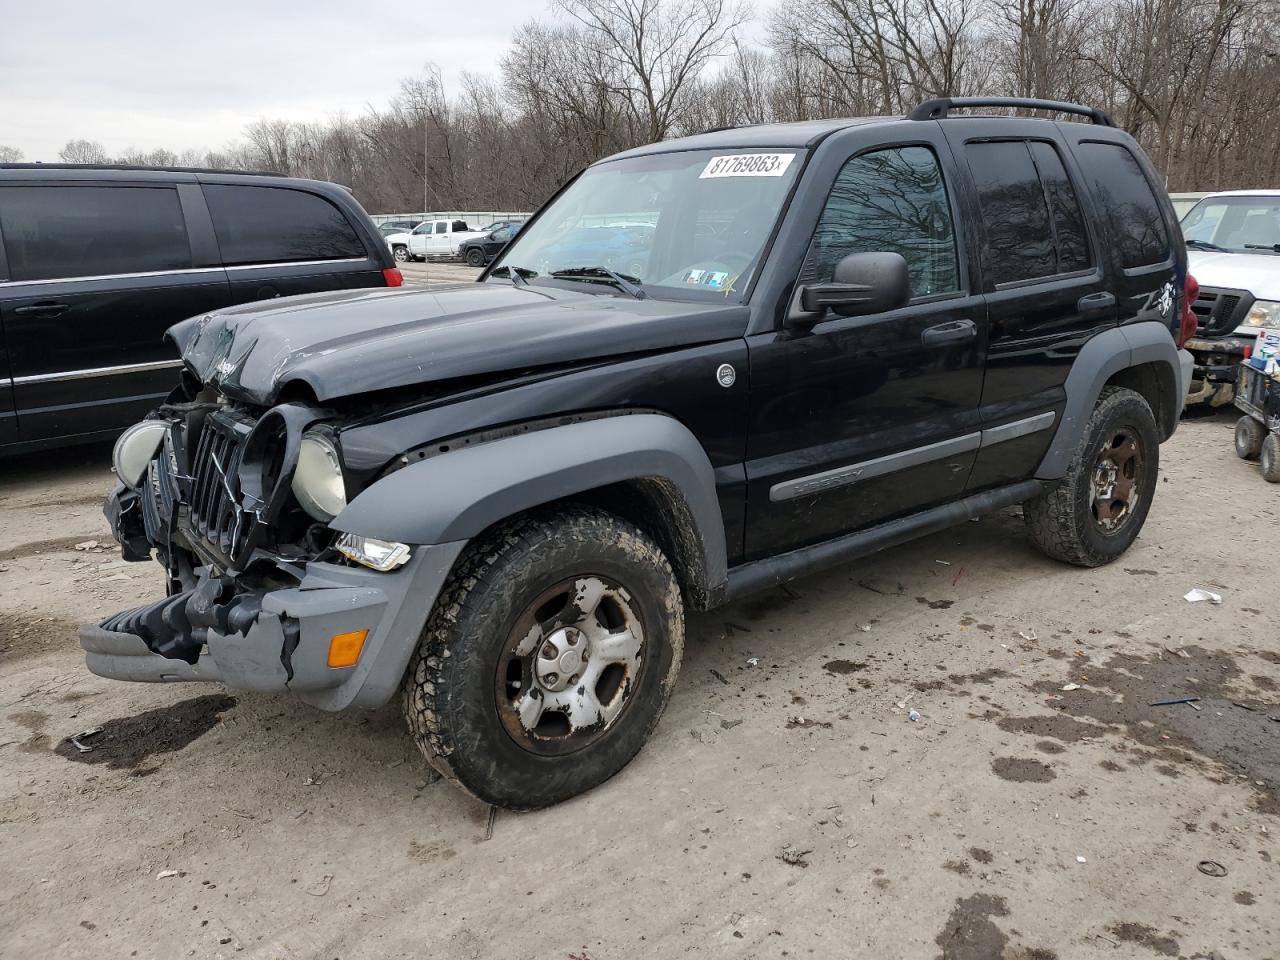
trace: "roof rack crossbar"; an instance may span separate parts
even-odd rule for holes
[[[913,109],[909,115],[910,120],[938,120],[947,118],[951,108],[1002,107],[1016,107],[1068,113],[1086,116],[1095,124],[1112,127],[1117,126],[1106,113],[1095,108],[1073,103],[1031,98],[1009,97],[957,97],[932,99],[923,102]]]

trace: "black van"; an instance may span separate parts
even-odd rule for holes
[[[187,317],[245,302],[345,288],[400,286],[402,279],[372,221],[347,189],[333,183],[221,171],[72,165],[0,164],[0,453],[109,438],[151,409],[173,387],[180,364],[176,348],[162,339],[166,328]]]

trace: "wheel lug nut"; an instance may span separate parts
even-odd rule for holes
[[[579,677],[576,673],[570,677],[570,681],[569,682],[571,686],[578,683]]]
[[[558,675],[559,674],[551,673],[545,676],[544,681],[549,685],[553,685],[557,683],[559,678]]]
[[[541,655],[547,659],[554,659],[557,651],[554,645],[549,641],[544,644],[541,650]]]

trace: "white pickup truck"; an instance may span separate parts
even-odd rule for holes
[[[396,261],[424,260],[430,257],[458,257],[460,244],[467,240],[484,235],[482,231],[472,229],[464,220],[437,219],[424,221],[407,233],[395,233],[386,237],[386,242]]]

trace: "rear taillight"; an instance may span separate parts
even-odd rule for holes
[[[1197,332],[1198,320],[1191,306],[1199,296],[1199,284],[1192,275],[1188,272],[1185,281],[1180,328],[1175,343],[1180,350]]]
[[[382,272],[386,286],[389,287],[399,287],[403,285],[403,276],[401,272],[398,268],[384,268]]]

